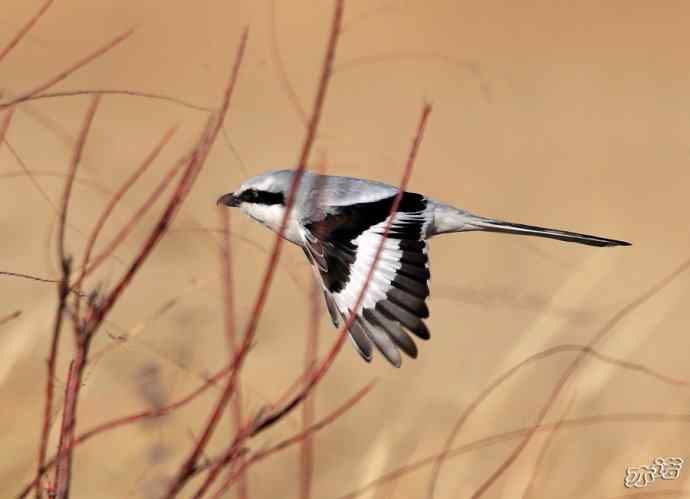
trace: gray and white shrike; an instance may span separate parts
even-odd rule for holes
[[[543,237],[595,246],[626,246],[631,243],[601,237],[486,218],[439,202],[417,193],[404,191],[367,292],[348,333],[359,353],[367,362],[372,359],[372,343],[390,363],[397,367],[401,365],[400,350],[412,358],[417,358],[417,347],[406,330],[425,340],[431,336],[423,320],[430,315],[425,301],[429,294],[428,281],[430,277],[426,240],[438,234],[480,230]],[[305,171],[301,180],[283,238],[302,247],[320,281],[328,310],[335,326],[346,321],[358,298],[382,237],[398,188],[380,182],[348,177],[320,175]],[[269,172],[245,181],[237,192],[225,194],[216,203],[240,208],[242,212],[277,233],[285,211],[285,203],[294,173],[291,169]]]

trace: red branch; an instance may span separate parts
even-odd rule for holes
[[[54,0],[46,0],[39,9],[24,25],[10,41],[6,44],[4,48],[0,49],[0,62],[6,57],[31,29],[38,21],[48,9],[50,7]]]
[[[9,322],[10,322],[15,319],[16,319],[22,315],[22,311],[20,310],[16,310],[16,311],[6,315],[2,317],[0,317],[0,326],[2,326]]]
[[[218,499],[224,494],[240,473],[247,469],[251,465],[264,459],[293,445],[300,443],[305,437],[314,433],[329,425],[345,413],[367,395],[373,387],[376,382],[371,382],[367,385],[334,411],[315,424],[299,433],[280,442],[271,447],[257,452],[243,462],[234,473],[227,477],[218,490],[212,497],[212,499]],[[223,455],[221,459],[226,458]]]
[[[191,402],[212,386],[213,386],[235,369],[237,363],[233,363],[219,371],[209,378],[204,383],[181,399],[168,405],[158,408],[145,410],[115,419],[96,426],[75,437],[70,447],[76,447],[86,442],[92,438],[102,433],[148,419],[157,418],[161,417],[182,407]],[[44,473],[53,467],[66,450],[51,457],[46,463],[40,473]],[[25,498],[38,483],[36,478],[17,495],[18,499]]]
[[[178,471],[165,497],[172,498],[178,493],[191,476],[198,460],[202,454],[215,430],[219,418],[235,388],[237,376],[247,352],[253,340],[260,316],[267,297],[283,243],[283,238],[301,179],[305,169],[307,160],[312,147],[320,117],[332,68],[343,11],[343,0],[337,0],[329,40],[322,71],[320,82],[306,135],[285,204],[286,207],[268,264],[266,268],[260,289],[243,336],[243,342],[236,352],[236,357],[239,361],[237,370],[231,374],[227,384],[205,426],[197,443]]]
[[[2,122],[0,122],[0,148],[4,140],[4,136],[5,138],[6,133],[9,128],[15,107],[10,107],[6,112]]]
[[[306,340],[305,362],[304,373],[298,380],[299,384],[310,376],[318,360],[319,326],[322,309],[322,288],[321,279],[316,268],[312,267],[314,274],[311,287],[309,324]],[[299,498],[304,499],[310,499],[314,472],[314,450],[312,434],[307,434],[300,445],[300,491]],[[314,424],[315,418],[315,391],[312,391],[304,400],[302,407],[302,429],[305,430]],[[326,177],[318,177],[314,185],[318,194],[315,202],[317,206],[321,202],[323,191],[323,186]],[[317,166],[317,174],[324,175],[326,168],[326,160],[322,157]]]
[[[77,333],[77,355],[74,362],[74,375],[69,377],[68,388],[70,396],[66,397],[66,405],[63,423],[64,432],[73,432],[76,415],[76,410],[81,377],[86,360],[91,339],[134,276],[158,242],[162,238],[197,177],[220,130],[229,107],[230,97],[235,86],[246,44],[248,30],[244,29],[230,78],[224,92],[221,108],[211,116],[199,142],[192,154],[177,187],[155,227],[130,266],[108,295],[101,300],[97,296],[89,305],[86,316],[82,323],[78,318],[75,322]],[[67,491],[69,487],[62,484],[69,480],[69,462],[74,447],[77,441],[82,441],[98,432],[135,421],[137,417],[129,417],[124,420],[115,421],[100,427],[78,440],[69,435],[64,439],[57,456],[61,463],[66,462],[65,466],[60,465],[58,476],[58,496],[62,495],[61,490]],[[40,475],[22,493],[23,498],[32,488],[40,483]],[[39,467],[39,475],[43,473],[48,466]],[[236,372],[237,364],[231,367]]]
[[[58,236],[58,253],[59,261],[63,263],[66,259],[65,244],[65,231],[68,208],[77,168],[80,162],[86,139],[101,98],[100,96],[94,96],[88,109],[79,135],[74,147],[65,187],[63,194],[59,215]]]
[[[86,269],[90,260],[92,251],[100,233],[108,219],[122,198],[155,160],[163,149],[169,142],[177,130],[177,127],[170,127],[166,132],[154,148],[144,159],[141,164],[125,181],[118,191],[112,197],[101,214],[87,242],[82,262],[82,267]]]
[[[521,499],[526,499],[536,495],[532,493],[535,491],[538,475],[552,445],[553,441],[562,425],[566,417],[570,412],[576,399],[576,393],[573,393],[567,403],[561,417],[556,423],[552,432],[549,432],[541,448],[534,464],[530,478],[522,494]]]
[[[58,285],[58,303],[56,312],[49,356],[45,392],[45,402],[37,468],[36,482],[40,482],[45,461],[50,429],[50,422],[53,406],[55,374],[63,317],[69,292],[69,282],[71,270],[71,261],[66,257],[65,248],[65,230],[68,208],[76,171],[80,161],[84,144],[100,101],[100,97],[95,97],[87,110],[81,129],[79,137],[75,145],[63,193],[59,217],[57,251],[62,270],[61,279]],[[39,487],[36,493],[36,499],[40,499],[41,492]],[[61,442],[64,435],[61,431]]]
[[[236,316],[233,295],[233,283],[230,228],[230,218],[228,209],[220,207],[218,211],[223,232],[223,239],[220,254],[223,282],[223,302],[225,326],[229,354],[231,363],[236,357],[238,345],[237,344],[235,321]],[[235,434],[241,430],[242,422],[242,402],[239,378],[238,376],[231,409],[231,422],[232,434]],[[248,499],[248,486],[246,474],[241,473],[238,480],[238,499]]]
[[[81,273],[75,284],[75,288],[79,289],[84,279],[106,260],[128,236],[165,191],[183,166],[189,166],[191,160],[190,157],[183,157],[174,164],[162,178],[154,190],[136,212],[131,216],[129,220],[111,240],[99,254],[91,259],[91,254],[92,247],[87,247],[87,252],[84,257]],[[99,220],[90,238],[89,245],[94,242],[98,232],[102,220]]]

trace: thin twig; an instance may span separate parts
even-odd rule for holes
[[[690,414],[636,413],[614,413],[563,420],[559,422],[547,423],[535,426],[526,427],[493,435],[467,443],[452,449],[447,457],[454,458],[478,450],[523,437],[529,433],[536,433],[556,431],[556,426],[561,431],[586,427],[609,423],[651,423],[655,424],[673,422],[690,423]],[[434,455],[414,462],[385,474],[354,491],[338,497],[337,499],[354,499],[382,485],[395,481],[403,476],[433,464],[439,455]]]
[[[9,128],[13,115],[15,108],[11,106],[5,113],[3,120],[0,123],[0,147],[4,140],[6,133]]]
[[[246,28],[241,40],[231,76],[225,90],[221,107],[218,113],[211,116],[197,147],[191,157],[180,181],[157,225],[130,266],[109,294],[100,301],[91,304],[86,318],[77,328],[78,347],[75,362],[76,375],[70,378],[69,388],[73,394],[66,402],[66,410],[63,418],[67,418],[66,430],[73,432],[78,392],[90,341],[122,293],[153,249],[163,236],[185,198],[189,192],[203,165],[222,125],[229,106],[229,101],[236,82],[246,43],[247,33]],[[57,454],[60,460],[69,460],[76,440],[69,436]],[[64,466],[59,474],[60,479],[63,483],[69,475],[68,467]],[[37,478],[26,490],[25,494],[41,481]],[[111,427],[122,424],[127,424],[130,420],[113,423]],[[43,466],[38,470],[41,474],[47,466]],[[63,490],[68,489],[58,481]]]
[[[335,410],[315,424],[297,434],[282,441],[266,449],[257,452],[242,462],[237,470],[233,474],[229,476],[212,497],[212,499],[218,499],[224,494],[240,473],[253,464],[302,441],[305,437],[314,433],[326,427],[345,413],[367,395],[373,387],[376,382],[371,382]]]
[[[322,307],[321,299],[322,287],[315,277],[312,281],[311,292],[309,325],[306,340],[305,363],[305,379],[311,376],[312,371],[317,362],[319,325]],[[305,437],[300,446],[300,499],[310,499],[314,470],[314,449],[312,436],[308,433]],[[304,431],[314,424],[315,416],[315,391],[311,391],[304,400],[302,408],[302,427]]]
[[[120,35],[90,54],[76,62],[47,81],[17,96],[12,98],[8,101],[0,104],[0,110],[28,100],[34,96],[50,88],[66,78],[76,71],[104,54],[128,38],[135,30],[131,29]]]
[[[186,156],[176,161],[161,179],[156,187],[143,203],[110,241],[105,246],[103,250],[95,256],[84,261],[84,265],[78,279],[75,283],[80,286],[84,279],[88,276],[107,259],[112,255],[119,245],[123,243],[149,210],[163,194],[182,168],[189,166],[191,159]]]
[[[223,207],[218,209],[221,226],[223,230],[223,239],[221,247],[220,256],[223,280],[223,301],[225,328],[229,355],[231,363],[236,357],[238,346],[235,322],[236,316],[233,292],[233,282],[229,211]],[[239,374],[238,376],[234,396],[232,400],[230,418],[232,435],[238,433],[242,426],[242,403]],[[238,479],[238,499],[248,499],[248,486],[246,474],[242,472]]]
[[[683,273],[690,268],[690,258],[672,272],[619,311],[598,331],[587,346],[592,348],[599,343],[626,317],[661,291]],[[563,388],[572,375],[586,357],[586,352],[580,352],[562,374],[548,398],[546,403],[538,413],[535,427],[541,424]],[[472,495],[472,499],[478,499],[510,466],[517,458],[528,444],[534,434],[535,430],[527,433],[523,439],[500,466],[482,484]]]
[[[86,431],[75,438],[72,443],[72,447],[75,447],[102,433],[135,423],[143,420],[161,417],[174,411],[188,404],[212,387],[236,368],[236,361],[217,372],[205,381],[201,385],[185,396],[174,402],[161,407],[145,410],[114,419],[98,425]],[[49,459],[40,472],[44,473],[53,467],[62,454],[58,453]],[[20,498],[26,497],[38,482],[35,479],[26,486],[18,496]]]
[[[228,109],[231,95],[236,83],[246,44],[248,31],[244,29],[232,69],[231,75],[225,90],[221,107],[218,113],[211,117],[198,147],[195,151],[179,183],[178,187],[155,228],[131,266],[104,302],[99,312],[96,322],[100,322],[110,310],[124,289],[131,281],[138,269],[164,234],[179,208],[181,202],[185,199],[203,164],[219,132]],[[189,477],[186,465],[180,471],[177,478],[173,483],[179,487]],[[203,450],[203,445],[198,452],[194,452],[194,464]]]
[[[310,310],[308,330],[306,338],[305,361],[303,378],[308,379],[318,360],[319,328],[322,309],[322,288],[321,279],[315,266],[311,268],[315,271],[311,287],[311,294],[309,302]],[[311,495],[314,471],[314,450],[313,439],[311,435],[306,435],[300,446],[300,499],[310,499]],[[315,402],[316,391],[312,391],[304,400],[302,407],[302,429],[305,430],[314,424],[316,407]],[[324,177],[318,177],[313,187],[318,191],[314,203],[318,206],[322,201]],[[326,167],[325,157],[318,162],[316,170],[319,175],[324,175]]]
[[[688,386],[690,382],[681,379],[677,379],[653,370],[645,365],[626,361],[602,354],[587,346],[566,344],[552,347],[529,356],[503,373],[483,390],[464,410],[454,425],[445,442],[442,450],[438,455],[432,469],[427,495],[428,498],[433,498],[445,458],[450,452],[453,444],[462,427],[467,420],[488,397],[492,393],[500,386],[525,367],[554,355],[570,352],[578,352],[592,357],[602,362],[625,369],[639,372],[657,379],[667,384],[678,386]]]
[[[21,171],[11,171],[4,173],[0,173],[0,178],[4,178],[11,179],[29,176],[55,178],[65,178],[66,174],[62,172],[47,170],[39,170],[33,169],[29,175],[23,167]],[[74,177],[74,183],[91,189],[101,195],[106,195],[111,192],[101,184],[91,179],[86,179],[79,176]],[[15,148],[10,149],[11,145],[6,139],[3,143],[12,151],[17,152]],[[56,211],[57,213],[57,206],[53,205]],[[77,230],[76,226],[73,230]],[[53,204],[51,199],[50,204]]]
[[[59,216],[57,251],[62,272],[60,281],[58,285],[58,303],[56,312],[49,356],[45,392],[45,402],[37,468],[36,482],[40,483],[46,455],[50,428],[50,422],[53,406],[55,373],[63,319],[69,293],[69,282],[71,274],[71,260],[66,256],[65,247],[65,230],[68,208],[75,176],[81,157],[84,144],[100,101],[100,96],[92,99],[85,115],[78,139],[75,144],[62,198]],[[58,475],[61,480],[56,480],[56,489],[68,490],[69,484],[69,457],[67,455],[63,472]],[[63,413],[63,427],[69,431],[71,422],[65,422]],[[36,493],[37,499],[40,499],[41,493],[39,488]],[[65,436],[61,431],[61,443]]]
[[[270,0],[269,6],[270,18],[269,28],[270,37],[270,41],[269,45],[276,70],[278,74],[278,80],[286,93],[290,102],[297,113],[302,124],[306,126],[308,123],[306,112],[288,76],[279,47],[277,36],[276,13],[276,0]]]
[[[555,438],[566,417],[570,412],[576,397],[576,393],[573,393],[567,403],[561,417],[556,423],[553,429],[553,431],[548,433],[544,442],[535,461],[531,475],[522,495],[522,499],[527,499],[532,496],[535,496],[534,492],[537,481],[537,477],[547,456],[552,444],[553,439]]]
[[[2,326],[15,319],[16,319],[22,315],[22,311],[21,310],[17,310],[13,312],[4,316],[5,317],[0,317],[0,326]]]
[[[33,101],[54,98],[78,96],[98,94],[99,95],[131,96],[163,101],[178,105],[189,109],[206,112],[213,112],[214,108],[199,105],[174,97],[155,93],[126,89],[77,89],[71,90],[37,94],[25,99],[27,101]]]
[[[66,258],[65,245],[65,230],[68,208],[75,176],[82,157],[83,150],[87,136],[100,101],[100,96],[96,96],[92,98],[91,103],[87,111],[82,127],[76,143],[74,147],[65,187],[62,198],[60,209],[58,232],[58,257],[60,262],[64,262]]]
[[[69,489],[71,474],[70,469],[71,465],[71,461],[68,456],[68,448],[71,448],[70,435],[71,429],[69,425],[71,421],[64,416],[70,412],[71,401],[76,391],[73,388],[73,380],[76,379],[75,362],[73,359],[69,364],[67,381],[65,385],[65,389],[63,415],[58,446],[60,458],[57,463],[53,485],[53,492],[55,497],[66,497],[69,493]],[[36,491],[37,496],[41,493],[40,486]],[[37,478],[40,484],[40,477]]]
[[[112,197],[101,214],[87,242],[82,262],[82,267],[88,267],[92,251],[100,233],[108,219],[122,198],[155,160],[163,149],[169,142],[177,130],[176,125],[167,130],[151,152],[146,156],[138,168],[128,177],[120,188]]]
[[[39,9],[20,29],[15,36],[11,38],[4,48],[0,49],[0,63],[11,51],[24,37],[38,21],[51,5],[54,0],[46,0]]]
[[[55,213],[59,213],[59,209],[45,191],[35,177],[34,172],[31,171],[17,151],[8,140],[5,140],[5,144],[17,163],[23,171],[26,177],[28,177],[34,187],[51,207]],[[71,182],[75,184],[76,178],[76,174],[72,178]]]

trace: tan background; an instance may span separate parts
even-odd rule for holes
[[[458,415],[495,378],[528,355],[559,344],[586,344],[610,317],[684,262],[690,247],[687,192],[690,188],[690,76],[687,53],[690,13],[687,2],[522,2],[374,2],[350,0],[313,166],[325,157],[330,172],[397,182],[424,99],[435,105],[410,188],[483,214],[631,240],[631,248],[598,249],[549,241],[480,234],[442,237],[432,243],[431,341],[422,345],[420,358],[395,371],[378,358],[367,366],[347,344],[317,396],[318,413],[323,415],[374,377],[379,380],[373,392],[355,409],[318,436],[314,498],[334,498],[403,465],[437,452]],[[60,84],[56,89],[133,89],[170,95],[208,107],[217,104],[243,24],[251,26],[248,51],[226,125],[242,164],[222,137],[174,227],[117,307],[96,341],[80,407],[79,428],[183,395],[225,360],[215,236],[194,229],[218,226],[213,201],[251,174],[295,165],[304,126],[279,79],[276,46],[302,106],[310,107],[332,12],[330,1],[276,1],[273,45],[270,2],[199,2],[59,0],[24,41],[0,66],[0,86],[8,95],[33,87],[124,29],[138,27],[132,39]],[[64,172],[88,98],[72,97],[34,102],[19,108],[8,137],[49,197],[50,204],[31,183],[4,146],[0,151],[1,269],[55,278],[54,213],[63,181],[49,172]],[[107,239],[130,216],[174,158],[190,146],[205,120],[205,113],[136,97],[108,96],[96,116],[71,208],[67,247],[80,256],[86,234],[111,193],[172,123],[181,127],[172,145],[124,202],[105,234]],[[10,497],[30,476],[36,458],[45,369],[55,297],[52,285],[2,277],[0,284],[0,315],[22,309],[22,317],[0,328],[0,497]],[[612,423],[558,432],[539,468],[532,497],[614,497],[631,493],[622,486],[625,466],[650,462],[656,455],[690,457],[688,423]],[[112,432],[77,451],[73,497],[156,497],[191,443],[216,395],[164,419]],[[299,248],[286,248],[243,380],[244,408],[249,412],[274,399],[302,369],[311,274]],[[616,326],[598,349],[610,356],[644,364],[668,375],[688,379],[690,274],[683,274]],[[570,418],[612,413],[685,413],[690,401],[688,390],[588,359],[546,419],[558,420],[571,398]],[[462,431],[457,444],[530,425],[574,353],[561,353],[523,370],[481,406]],[[237,238],[234,248],[239,325],[245,324],[273,238],[261,227],[237,215],[232,222]],[[469,497],[517,445],[515,439],[452,459],[441,475],[437,498]],[[292,450],[254,468],[250,475],[251,497],[297,497],[297,452]],[[545,436],[539,435],[485,497],[520,497],[532,473]],[[428,466],[364,497],[424,498],[430,470]],[[154,217],[149,217],[91,284],[112,284],[142,240]],[[4,0],[0,20],[0,40],[8,40],[39,3]],[[297,413],[265,438],[272,443],[300,428]],[[680,490],[690,473],[685,469],[678,481],[653,483],[648,492]],[[61,399],[71,341],[65,334],[57,390]],[[322,351],[336,335],[325,315],[320,326]],[[210,454],[228,440],[229,424],[223,424]],[[160,308],[174,298],[175,306],[160,314]]]

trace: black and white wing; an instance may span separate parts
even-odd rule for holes
[[[396,368],[401,365],[400,349],[414,359],[417,355],[417,348],[408,331],[423,339],[429,339],[430,333],[423,321],[429,314],[425,301],[429,294],[428,282],[430,275],[424,235],[429,218],[426,199],[422,195],[405,192],[401,200],[370,283],[348,333],[361,356],[369,362],[372,357],[372,343]],[[325,216],[322,220],[306,224],[303,235],[305,252],[321,277],[326,303],[333,322],[336,326],[347,320],[358,299],[382,238],[395,196],[390,196],[379,200],[338,207],[336,211]]]

